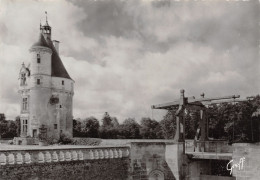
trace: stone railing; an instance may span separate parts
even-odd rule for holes
[[[75,161],[103,159],[107,159],[122,158],[129,157],[129,147],[93,147],[89,148],[64,148],[42,149],[44,148],[38,149],[16,150],[0,150],[0,166],[18,164],[42,163],[58,162],[69,161]]]

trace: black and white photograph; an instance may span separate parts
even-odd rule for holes
[[[260,180],[260,0],[0,0],[0,180]]]

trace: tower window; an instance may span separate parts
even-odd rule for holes
[[[60,108],[62,108],[62,105],[60,105]]]
[[[40,85],[40,79],[37,79],[37,84]]]
[[[22,132],[25,133],[27,133],[27,128],[28,130],[27,126],[28,124],[27,120],[23,120],[22,128]]]
[[[54,124],[54,129],[57,129],[57,124]]]
[[[27,111],[28,109],[28,98],[23,98],[22,101],[22,109],[23,111]],[[26,119],[26,121],[27,121],[27,120]]]
[[[64,85],[64,80],[62,80],[62,85]]]
[[[37,63],[40,63],[40,54],[37,54]]]

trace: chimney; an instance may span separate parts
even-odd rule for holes
[[[58,54],[59,54],[59,44],[60,42],[56,40],[54,40],[52,41],[55,48]]]

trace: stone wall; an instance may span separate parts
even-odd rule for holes
[[[71,180],[102,180],[100,179],[109,180],[121,180],[128,179],[129,161],[128,157],[121,159],[106,159],[92,160],[74,161],[70,161],[45,163],[39,164],[40,163],[27,164],[23,164],[19,165],[19,164],[12,165],[0,166],[0,178],[1,180],[36,179],[40,179]]]
[[[219,180],[231,180],[235,179],[240,180],[250,180],[259,179],[260,175],[260,144],[253,144],[241,143],[233,145],[233,162],[229,168],[233,165],[233,177],[230,177],[229,171],[225,170],[229,160],[213,159],[193,159],[183,154],[184,143],[179,143],[165,142],[140,140],[140,142],[136,141],[134,142],[128,142],[129,146],[68,146],[48,146],[44,147],[34,146],[21,146],[28,149],[9,148],[17,146],[11,146],[5,149],[0,149],[0,179],[65,179],[99,179],[155,180],[175,180],[173,179],[198,180],[210,179]],[[239,163],[241,158],[245,158],[240,168],[234,165]]]
[[[172,180],[176,179],[166,160],[165,153],[166,149],[166,145],[165,143],[153,142],[132,142],[130,152],[131,150],[130,156],[131,154],[131,177],[135,180],[151,180],[155,179],[162,180],[160,179],[168,180]],[[172,156],[174,158],[178,158],[173,156]]]
[[[253,144],[247,143],[236,143],[238,144],[233,144],[233,149],[234,149],[232,158],[233,160],[233,166],[236,165],[240,164],[240,170],[238,166],[233,168],[233,176],[236,177],[237,180],[254,180],[259,179],[260,175],[260,144],[258,143]],[[243,161],[243,159],[241,158],[244,158],[243,166],[242,168],[242,163],[238,163]]]

